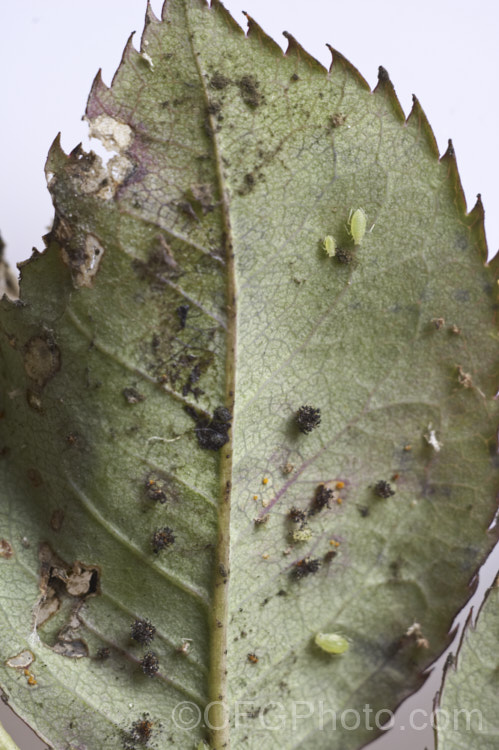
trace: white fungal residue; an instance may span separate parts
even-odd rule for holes
[[[113,198],[118,187],[124,183],[127,177],[133,169],[133,162],[126,156],[126,151],[130,146],[133,140],[133,131],[130,125],[103,114],[93,119],[86,118],[89,124],[89,137],[98,139],[107,151],[115,152],[113,156],[108,157],[104,154],[96,157],[92,169],[85,173],[85,179],[81,181],[81,189],[86,193],[92,193],[102,200],[109,200]]]
[[[141,53],[142,58],[146,61],[149,66],[150,66],[151,70],[154,69],[154,64],[152,59],[148,53],[144,52]]]
[[[128,148],[131,144],[133,132],[130,126],[107,115],[103,114],[89,121],[89,137],[99,139],[107,150],[120,152]]]
[[[425,434],[424,437],[427,442],[436,452],[440,451],[443,445],[437,438],[435,430],[433,429],[433,425],[430,423],[428,426],[428,433]]]

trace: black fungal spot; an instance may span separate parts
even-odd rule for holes
[[[299,523],[303,525],[306,519],[306,514],[303,510],[293,507],[289,510],[288,516],[293,523]]]
[[[160,291],[169,280],[177,278],[182,272],[173,255],[172,249],[161,235],[155,238],[153,246],[148,255],[147,262],[135,258],[132,262],[132,267],[139,278],[150,281],[151,289]]]
[[[368,516],[370,511],[369,512],[369,508],[365,506],[361,506],[359,509],[359,511],[360,515],[364,518]]]
[[[159,671],[159,661],[157,655],[152,651],[148,651],[144,656],[141,662],[141,667],[144,674],[150,677],[154,677]]]
[[[143,619],[136,619],[132,624],[130,630],[131,630],[130,634],[132,639],[139,643],[147,645],[154,639],[156,628],[150,621]]]
[[[210,86],[217,90],[222,90],[227,87],[230,83],[230,79],[229,79],[221,73],[217,71],[213,75],[210,81]]]
[[[222,406],[214,410],[213,418],[209,420],[199,415],[190,407],[185,407],[186,412],[193,418],[196,423],[195,431],[199,446],[204,449],[217,451],[230,440],[228,432],[230,428],[232,416],[230,410]]]
[[[66,435],[66,441],[69,447],[76,447],[79,441],[79,436],[76,432],[71,432]]]
[[[395,493],[390,484],[390,483],[384,480],[379,480],[374,487],[374,492],[377,496],[381,498],[386,499],[394,495]]]
[[[153,726],[153,722],[149,719],[149,715],[145,713],[142,717],[133,723],[130,731],[125,738],[124,745],[125,750],[134,750],[136,744],[146,746],[151,738]]]
[[[300,431],[305,434],[309,433],[320,424],[321,418],[320,409],[305,405],[300,407],[296,415],[296,423]]]
[[[168,497],[165,491],[166,483],[161,479],[154,477],[150,477],[146,480],[145,487],[145,492],[146,496],[149,500],[163,504],[167,502]]]
[[[123,389],[122,394],[128,404],[136,404],[145,400],[145,396],[132,387],[128,387]]]
[[[340,247],[336,249],[335,260],[340,263],[345,264],[349,264],[354,260],[354,255],[353,251],[349,248],[342,248]]]
[[[110,656],[110,648],[108,647],[100,647],[97,652],[96,657],[98,660],[103,661],[107,660]]]
[[[244,181],[243,185],[239,191],[238,190],[239,195],[243,196],[249,194],[253,189],[256,183],[256,179],[254,173],[246,173],[244,177]]]
[[[330,502],[334,496],[334,491],[323,484],[317,486],[312,509],[312,513],[318,512],[326,508],[330,508]]]
[[[186,324],[188,312],[189,312],[189,305],[180,305],[176,310],[176,312],[178,316],[180,325],[180,329],[184,329]]]
[[[315,574],[319,570],[321,563],[319,559],[307,557],[295,563],[295,565],[292,571],[292,575],[297,581],[311,574]]]
[[[255,107],[259,106],[263,102],[263,97],[259,89],[259,83],[254,76],[245,76],[237,82],[243,100],[248,106]]]
[[[207,107],[207,111],[209,115],[215,115],[219,113],[221,109],[221,104],[218,102],[213,101],[209,103]]]
[[[175,536],[172,530],[168,527],[164,527],[154,532],[151,542],[154,553],[158,553],[162,550],[167,548],[172,545],[175,541]]]
[[[269,514],[265,514],[267,515],[257,517],[254,519],[254,523],[256,527],[262,526],[268,523],[270,517]]]
[[[300,80],[300,78],[298,74],[297,73],[293,73],[290,78],[291,81],[296,82]]]

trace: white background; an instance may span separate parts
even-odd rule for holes
[[[473,207],[477,192],[481,192],[486,212],[486,228],[491,256],[499,249],[499,138],[499,2],[489,0],[420,0],[412,4],[391,0],[226,0],[225,5],[243,26],[245,9],[276,41],[286,43],[280,33],[285,30],[293,34],[309,52],[329,68],[330,58],[326,41],[345,55],[374,88],[377,81],[377,68],[381,63],[389,72],[405,112],[409,115],[413,92],[417,96],[432,125],[441,153],[446,150],[448,137],[452,137],[469,209]],[[13,263],[29,257],[32,246],[43,247],[41,240],[51,221],[52,211],[44,180],[43,167],[48,148],[58,131],[62,131],[62,147],[69,152],[80,140],[88,147],[86,124],[80,121],[96,69],[102,67],[104,81],[109,85],[129,33],[136,28],[136,45],[142,32],[145,0],[4,0],[0,4],[0,154],[0,230],[7,245],[7,258]],[[376,742],[373,748],[432,748],[431,734],[403,732],[397,736]],[[412,705],[432,706],[428,691],[426,697],[418,697]],[[160,15],[161,0],[152,0],[153,11]],[[36,750],[34,740],[26,740],[23,749]],[[483,582],[492,582],[493,564]]]

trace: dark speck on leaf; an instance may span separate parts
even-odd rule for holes
[[[384,480],[378,481],[374,487],[374,492],[377,496],[381,498],[386,499],[394,495],[395,493],[390,484],[390,483]]]
[[[175,536],[172,530],[168,527],[164,527],[154,532],[151,542],[154,553],[158,553],[162,550],[167,548],[172,545],[175,541]]]
[[[210,86],[217,90],[221,90],[225,88],[229,85],[230,81],[228,78],[219,72],[215,72],[210,81]]]
[[[256,107],[261,104],[263,98],[261,93],[259,90],[259,83],[254,76],[244,76],[238,83],[242,99],[248,105],[252,107]]]
[[[125,399],[128,404],[136,404],[145,400],[145,396],[138,392],[134,387],[128,387],[123,389],[122,393]]]
[[[143,619],[136,619],[131,626],[131,638],[137,642],[143,644],[149,644],[154,638],[156,630],[155,626],[150,621]]]
[[[311,574],[315,573],[319,570],[321,563],[319,559],[307,557],[295,563],[292,573],[293,577],[297,580],[299,580]]]
[[[152,651],[148,651],[144,656],[141,662],[142,671],[148,676],[153,677],[158,673],[159,669],[159,661],[157,655]]]
[[[321,420],[320,409],[318,409],[305,405],[300,407],[296,415],[296,422],[298,427],[301,432],[306,434],[309,433],[320,424]]]
[[[135,748],[135,744],[139,744],[144,746],[148,744],[152,734],[153,722],[149,720],[148,715],[144,714],[142,718],[133,723],[129,736],[125,745],[126,750],[132,750]]]
[[[215,409],[212,420],[201,417],[190,407],[184,407],[188,414],[195,420],[196,424],[195,432],[199,444],[201,448],[209,450],[218,450],[229,441],[229,431],[232,417],[230,410],[223,406]]]
[[[306,513],[302,510],[295,507],[292,507],[289,512],[288,515],[290,519],[293,523],[297,523],[304,524],[306,519]]]
[[[179,318],[180,328],[183,329],[185,328],[188,313],[189,309],[189,305],[182,305],[178,307],[176,311]]]
[[[317,512],[330,507],[330,502],[333,498],[334,494],[333,490],[328,488],[323,484],[321,484],[317,487],[312,510],[313,512]]]
[[[352,251],[348,248],[343,248],[339,247],[336,251],[335,258],[336,261],[343,264],[349,264],[354,260],[354,255]]]
[[[218,102],[213,101],[208,104],[207,108],[208,114],[213,115],[215,115],[219,113],[221,109],[221,104]]]
[[[230,410],[226,407],[222,406],[216,408],[213,415],[213,419],[218,422],[229,424],[232,420],[232,416]]]
[[[163,504],[167,502],[168,498],[166,493],[164,490],[164,484],[159,480],[153,478],[146,480],[145,487],[145,491],[146,495],[149,500]]]

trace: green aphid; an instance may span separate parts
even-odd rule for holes
[[[366,231],[367,221],[366,215],[362,208],[359,208],[351,211],[349,218],[350,226],[349,230],[355,244],[355,245],[359,246],[363,239]]]
[[[349,646],[347,639],[340,635],[335,633],[323,633],[319,632],[315,637],[315,643],[324,651],[331,654],[343,654],[348,650]]]
[[[336,249],[337,247],[335,239],[332,235],[328,235],[324,237],[323,244],[323,248],[326,253],[329,257],[334,257],[336,253]]]

